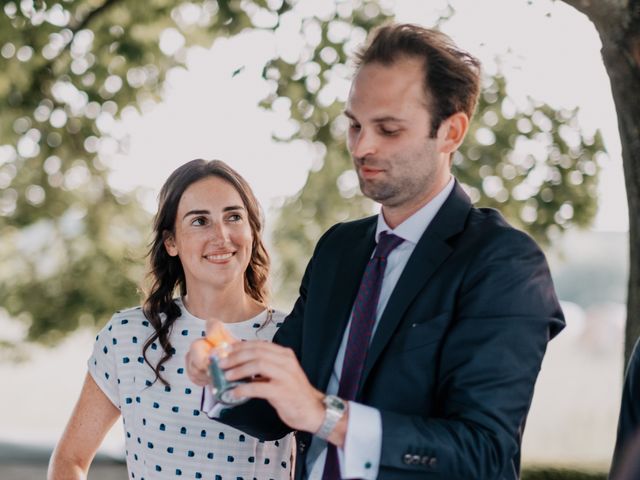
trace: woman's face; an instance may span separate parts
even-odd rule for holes
[[[231,184],[217,176],[210,176],[194,183],[186,189],[180,200],[175,221],[174,234],[169,234],[163,243],[170,256],[178,256],[184,269],[187,291],[191,292],[205,288],[227,288],[237,283],[238,288],[244,289],[244,275],[250,260],[252,251],[252,234],[246,208],[239,194]]]

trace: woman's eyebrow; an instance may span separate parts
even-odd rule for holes
[[[191,215],[205,215],[210,213],[210,211],[208,210],[191,210],[187,212],[186,212],[183,218],[185,218]]]
[[[246,209],[242,206],[240,205],[232,205],[234,206],[230,206],[223,208],[223,212],[238,210],[242,210]]]
[[[191,215],[207,215],[211,213],[209,210],[203,209],[195,209],[187,212],[186,211],[185,215],[182,217],[185,218]],[[232,205],[223,208],[223,212],[242,210],[246,210],[245,209],[242,205]]]

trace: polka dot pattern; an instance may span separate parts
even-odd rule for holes
[[[139,308],[117,312],[96,337],[93,353],[88,362],[89,372],[108,399],[120,409],[125,427],[126,459],[130,478],[138,480],[157,480],[178,478],[229,480],[238,479],[290,479],[292,440],[289,436],[277,442],[261,442],[241,432],[202,415],[200,409],[201,389],[190,382],[184,370],[184,357],[191,343],[204,335],[204,321],[193,316],[185,310],[180,298],[175,300],[182,311],[170,338],[175,354],[161,370],[169,386],[155,380],[155,375],[142,355],[142,346],[154,331]],[[285,316],[275,311],[272,321],[260,329],[267,317],[266,311],[256,317],[227,327],[236,338],[270,340]],[[164,353],[157,343],[153,343],[146,353],[148,361],[155,365]]]

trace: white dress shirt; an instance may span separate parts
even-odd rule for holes
[[[378,475],[382,441],[382,423],[380,412],[376,409],[350,400],[347,431],[344,447],[338,449],[341,477],[345,479],[357,478],[367,480],[375,480]],[[453,175],[446,186],[433,199],[395,228],[391,229],[385,221],[382,212],[378,216],[376,232],[376,243],[383,231],[395,234],[405,240],[389,254],[376,310],[376,317],[371,339],[375,334],[376,329],[389,299],[416,245],[454,187]],[[314,436],[310,445],[306,460],[307,479],[312,480],[321,480],[326,457],[326,441]],[[350,318],[337,355],[326,392],[332,395],[337,394],[352,318]]]

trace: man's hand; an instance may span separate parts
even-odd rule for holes
[[[225,370],[226,378],[231,381],[248,378],[254,379],[237,387],[232,391],[234,396],[260,398],[268,401],[275,409],[283,422],[293,429],[315,433],[320,427],[324,419],[325,408],[322,402],[325,394],[314,388],[309,382],[292,350],[275,344],[261,341],[247,341],[233,344],[231,351],[227,357],[219,361],[220,367]]]

